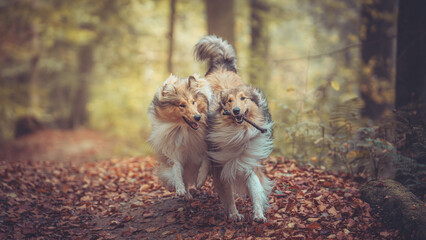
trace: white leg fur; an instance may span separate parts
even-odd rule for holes
[[[254,220],[260,222],[264,222],[267,220],[264,216],[264,210],[265,204],[266,206],[268,202],[268,198],[262,185],[257,175],[253,172],[252,172],[249,177],[247,181],[247,185],[250,196],[252,200],[253,206]]]
[[[198,173],[196,186],[197,188],[201,188],[204,184],[206,179],[209,172],[210,163],[208,159],[206,159],[202,161],[200,168]]]
[[[186,188],[182,178],[183,168],[180,162],[176,161],[175,161],[172,167],[173,178],[177,195],[182,196],[186,193]]]

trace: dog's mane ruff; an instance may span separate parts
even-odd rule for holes
[[[194,55],[196,60],[201,61],[208,61],[209,69],[206,75],[219,69],[231,71],[237,73],[237,59],[233,47],[225,40],[216,36],[211,35],[202,38],[194,47]]]
[[[194,158],[201,157],[207,149],[206,145],[204,144],[204,138],[206,133],[206,129],[201,127],[195,131],[189,128],[184,125],[166,122],[161,121],[157,119],[152,120],[152,133],[148,140],[152,145],[156,152],[165,156],[170,160],[180,161],[183,165],[188,158],[195,160]]]
[[[268,133],[262,134],[257,129],[251,128],[246,129],[238,128],[232,125],[223,125],[218,122],[221,115],[217,114],[212,120],[207,140],[209,144],[209,149],[208,154],[211,160],[217,164],[222,165],[221,180],[228,183],[233,182],[240,177],[246,178],[251,172],[253,168],[261,167],[261,161],[269,156],[272,151],[273,146],[273,142],[270,129],[272,129],[272,120],[261,126],[268,129]]]

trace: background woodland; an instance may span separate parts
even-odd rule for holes
[[[421,195],[424,191],[424,168],[426,152],[424,124],[426,118],[425,103],[426,19],[420,11],[426,7],[422,1],[366,0],[323,1],[271,0],[208,0],[204,1],[190,0],[89,1],[33,0],[8,1],[0,0],[0,139],[4,142],[40,127],[67,129],[91,128],[117,140],[113,151],[118,156],[147,156],[153,153],[146,140],[151,130],[146,111],[155,91],[170,73],[183,77],[194,73],[205,74],[206,66],[194,61],[192,51],[196,41],[208,34],[217,34],[232,43],[237,52],[239,71],[245,81],[261,89],[266,93],[275,125],[275,156],[285,156],[304,164],[377,178],[392,177],[416,186],[414,191]]]

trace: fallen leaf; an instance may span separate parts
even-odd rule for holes
[[[133,219],[135,217],[133,216],[127,215],[129,216],[126,216],[120,221],[124,223],[125,222],[127,222]]]
[[[174,223],[176,220],[177,219],[172,216],[168,216],[166,222],[169,223]]]
[[[332,207],[328,209],[328,213],[333,216],[337,215],[337,212],[335,208],[334,207],[333,205]]]
[[[157,230],[161,228],[159,227],[151,227],[144,230],[149,233],[157,231]]]
[[[322,230],[321,229],[322,227],[321,226],[318,222],[314,222],[314,223],[309,224],[308,223],[307,228],[312,229]]]

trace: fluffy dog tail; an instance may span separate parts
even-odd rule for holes
[[[217,70],[225,70],[232,71],[237,73],[236,56],[233,48],[227,41],[220,38],[214,35],[204,37],[195,45],[194,52],[195,59],[199,61],[208,61],[209,65],[209,69],[206,75]]]

